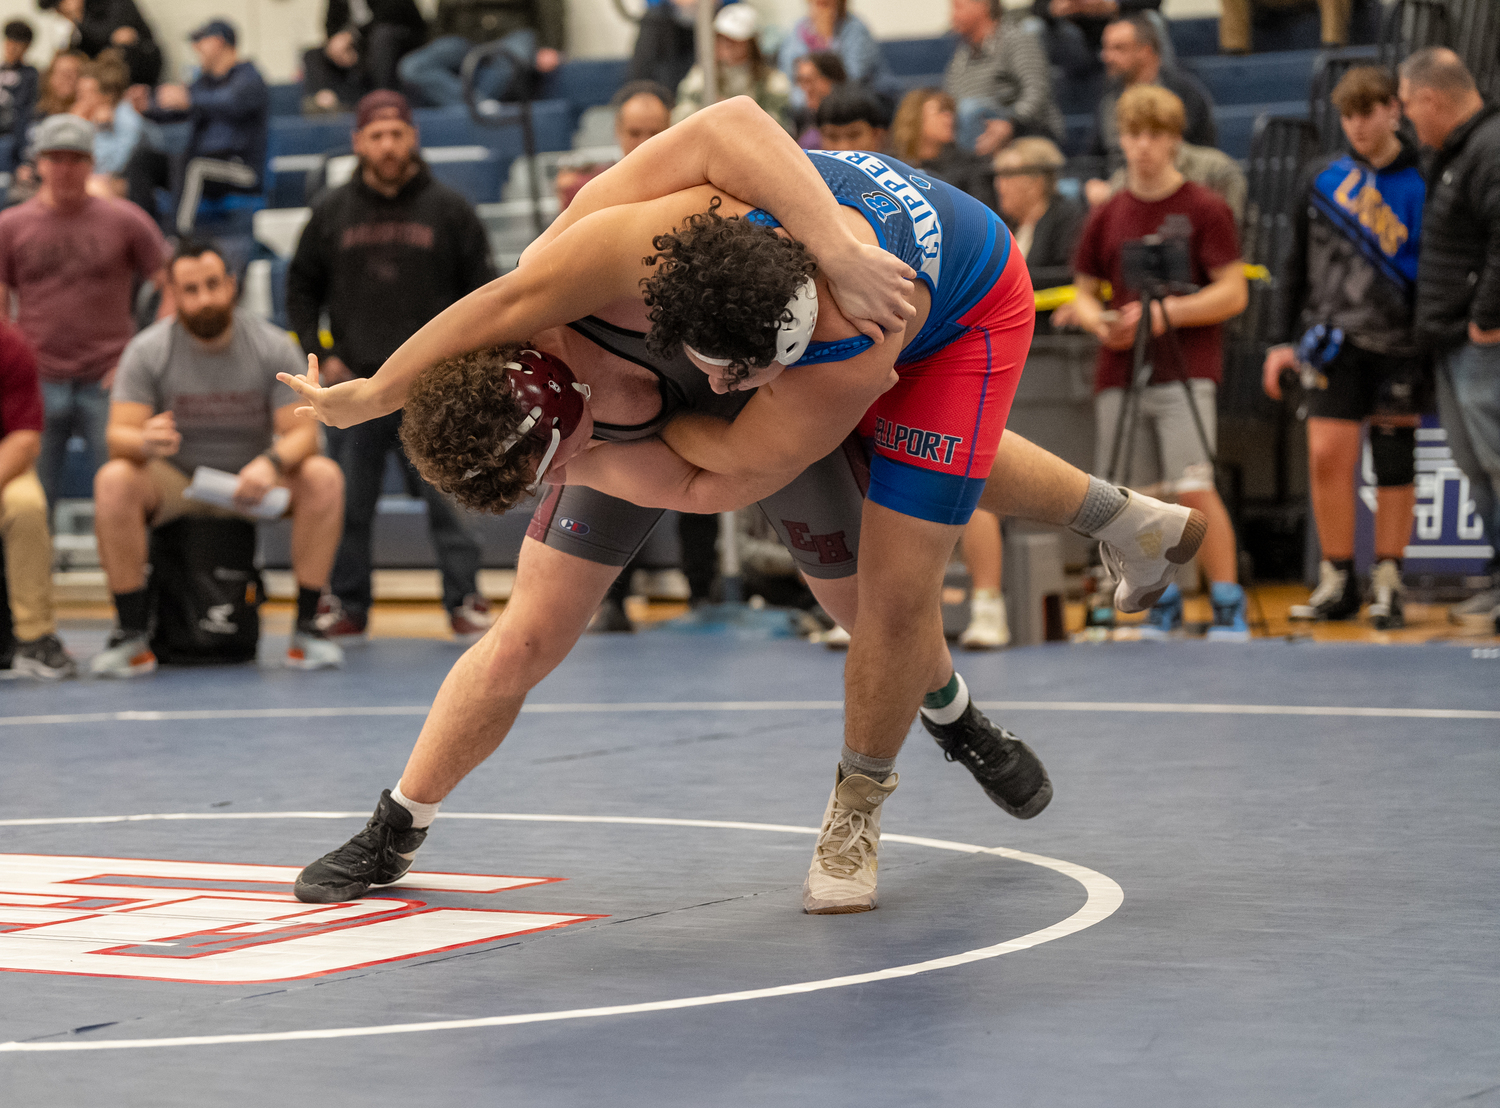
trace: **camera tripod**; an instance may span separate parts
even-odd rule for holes
[[[1118,412],[1109,465],[1105,477],[1112,484],[1128,487],[1136,434],[1140,420],[1140,399],[1142,390],[1151,385],[1154,369],[1150,356],[1152,309],[1170,294],[1196,291],[1196,286],[1176,284],[1152,279],[1141,283],[1141,315],[1137,325],[1133,349],[1131,374]],[[1165,336],[1174,349],[1182,373],[1175,379],[1182,387],[1200,444],[1210,465],[1216,488],[1218,468],[1216,454],[1212,447],[1188,377],[1179,339],[1163,304]]]

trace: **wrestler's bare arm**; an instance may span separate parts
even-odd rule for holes
[[[333,427],[347,427],[401,409],[412,382],[423,369],[456,354],[492,346],[524,342],[538,332],[589,315],[623,299],[640,296],[639,281],[652,271],[642,260],[651,250],[651,239],[663,229],[678,225],[687,216],[707,209],[716,191],[702,186],[656,200],[610,208],[582,219],[523,266],[472,292],[437,315],[400,346],[373,377],[319,388],[315,379],[279,375],[307,401],[302,411]]]
[[[646,201],[707,183],[752,205],[770,212],[819,259],[836,301],[858,329],[879,343],[914,313],[913,270],[893,254],[858,240],[838,217],[839,205],[806,154],[777,122],[748,97],[737,97],[703,109],[653,138],[583,187],[570,205],[523,256],[523,262],[579,220],[614,205]]]
[[[664,428],[661,436],[680,456],[701,469],[727,479],[752,480],[758,475],[796,474],[831,452],[852,432],[872,403],[899,379],[893,367],[898,343],[893,342],[846,361],[791,368],[761,388],[731,423],[702,413],[683,413]]]
[[[699,514],[708,514],[743,508],[775,493],[801,473],[801,468],[785,471],[764,469],[737,476],[709,473],[685,461],[658,438],[633,442],[602,445],[584,452],[567,463],[564,479],[568,484],[583,485],[644,507],[655,507]]]

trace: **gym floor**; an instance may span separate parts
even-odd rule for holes
[[[839,750],[841,655],[791,639],[676,634],[670,626],[586,640],[534,694],[505,746],[453,794],[406,881],[350,908],[314,909],[289,897],[295,869],[352,835],[397,776],[432,696],[458,649],[432,637],[377,638],[336,673],[282,671],[274,616],[261,667],[166,671],[133,683],[7,684],[0,728],[0,1087],[6,1103],[168,1105],[548,1105],[995,1104],[1037,1106],[1500,1106],[1500,851],[1500,650],[1490,638],[1384,645],[1295,641],[1050,644],[958,659],[976,698],[1039,751],[1058,790],[1050,808],[1030,823],[1010,820],[917,729],[899,763],[902,785],[885,809],[879,910],[858,916],[805,917],[798,894]],[[77,623],[65,635],[80,657],[98,648],[104,632]]]

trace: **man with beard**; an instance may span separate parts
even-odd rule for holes
[[[235,307],[236,284],[213,245],[183,240],[167,267],[167,280],[178,314],[141,331],[124,349],[114,386],[107,435],[112,457],[95,478],[96,532],[100,556],[117,609],[117,625],[104,651],[90,661],[94,676],[135,677],[154,671],[157,662],[149,646],[150,614],[145,571],[149,529],[185,516],[238,517],[233,513],[184,498],[193,472],[200,465],[238,474],[234,503],[248,513],[277,485],[290,489],[292,563],[299,589],[297,618],[286,659],[288,666],[311,669],[340,666],[343,652],[317,628],[316,605],[327,581],[341,532],[343,479],[336,463],[319,455],[317,424],[295,414],[297,395],[276,380],[276,373],[302,367],[298,351],[275,326]]]
[[[306,353],[319,355],[324,378],[339,382],[372,375],[401,344],[440,311],[495,277],[486,232],[472,205],[456,191],[435,180],[419,154],[420,139],[407,102],[399,92],[372,91],[359,101],[352,144],[361,168],[352,180],[317,201],[288,272],[288,318]],[[447,498],[421,480],[403,454],[398,442],[400,411],[345,430],[329,430],[329,452],[346,474],[344,529],[333,571],[323,627],[336,643],[363,642],[372,598],[372,531],[387,455],[393,451],[427,504],[429,528],[443,582],[443,600],[455,639],[466,644],[477,641],[491,623],[488,605],[476,586],[481,551]],[[334,346],[330,352],[321,347],[318,318],[326,308]]]

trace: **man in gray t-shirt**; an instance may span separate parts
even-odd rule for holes
[[[340,665],[343,653],[316,627],[316,605],[328,578],[342,530],[343,476],[337,464],[320,454],[316,422],[295,414],[300,401],[275,375],[302,373],[301,354],[285,332],[235,307],[236,284],[214,247],[184,240],[167,268],[168,288],[178,313],[140,332],[123,351],[114,383],[107,435],[111,458],[95,477],[96,531],[101,559],[115,601],[118,623],[106,649],[90,662],[96,676],[134,676],[153,671],[145,574],[148,529],[184,516],[235,516],[184,497],[195,468],[204,466],[237,474],[234,502],[249,512],[278,484],[290,490],[293,570],[299,586],[298,615],[286,663],[308,669]]]

